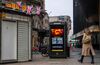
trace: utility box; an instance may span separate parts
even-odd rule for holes
[[[69,55],[66,55],[70,52],[67,51],[67,23],[65,22],[52,22],[48,25],[50,26],[49,32],[50,32],[49,38],[50,36],[49,50],[49,57],[52,58],[65,58]]]

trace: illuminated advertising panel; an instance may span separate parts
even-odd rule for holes
[[[49,57],[52,58],[66,58],[67,56],[67,23],[65,22],[51,22],[50,24],[50,28],[49,29],[50,35],[49,36],[50,38],[49,41],[50,39],[49,43],[50,41],[49,48]]]
[[[52,35],[53,36],[62,36],[63,34],[63,29],[58,29],[60,28],[56,29],[51,29]]]
[[[61,37],[53,37],[52,40],[52,44],[63,44],[63,38]]]
[[[64,33],[64,29],[60,28],[52,28],[51,31],[52,40],[51,38],[52,44],[51,43],[52,47],[52,51],[55,51],[53,52],[58,51],[60,52],[64,50],[63,47],[64,44],[63,39]]]

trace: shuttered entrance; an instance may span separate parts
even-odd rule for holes
[[[29,32],[28,34],[29,30],[28,32],[29,28],[28,30],[29,26],[28,28],[28,22],[18,22],[18,61],[28,61],[29,59]]]
[[[16,22],[8,21],[2,21],[2,32],[1,39],[2,37],[1,42],[2,40],[1,45],[1,53],[0,51],[1,55],[1,60],[3,61],[4,60],[6,62],[10,62],[16,60],[17,60],[17,23]]]

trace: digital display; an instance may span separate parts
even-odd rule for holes
[[[64,38],[60,37],[58,38],[57,39],[57,43],[59,44],[63,44],[63,39]]]
[[[53,48],[63,48],[63,46],[53,46]]]
[[[53,37],[52,40],[52,44],[63,44],[63,37]]]
[[[55,36],[53,39],[52,37],[52,44],[57,44]]]
[[[64,48],[64,29],[60,27],[53,27],[55,28],[51,28],[50,32],[51,30],[51,42],[52,48],[51,46],[52,50],[53,51],[57,52],[56,51],[58,52],[59,51],[63,52]]]
[[[52,49],[55,50],[53,49],[60,50],[58,49],[63,50],[63,43],[64,45],[63,41],[63,37],[52,37]]]
[[[64,30],[59,28],[57,29],[51,29],[51,32],[52,36],[62,36],[64,32]]]
[[[52,57],[57,58],[66,58],[68,56],[67,53],[68,52],[70,51],[67,51],[66,47],[67,49],[67,23],[65,22],[59,21],[57,22],[50,22],[49,25],[49,43],[50,41],[49,46],[49,54],[50,58],[54,58]]]

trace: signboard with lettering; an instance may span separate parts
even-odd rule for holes
[[[38,5],[34,7],[33,8],[33,4],[31,5],[26,5],[24,2],[24,4],[20,1],[16,2],[7,2],[3,3],[4,4],[6,5],[2,5],[2,1],[1,3],[0,1],[0,7],[9,8],[7,9],[14,10],[19,12],[23,12],[30,15],[31,14],[35,14],[40,15],[41,10],[41,6],[38,6]]]
[[[6,2],[5,7],[8,8],[14,9],[19,11],[20,10],[23,12],[25,12],[29,10],[29,9],[26,8],[29,6],[25,5],[21,5],[21,8],[18,4],[14,3],[7,3]]]

